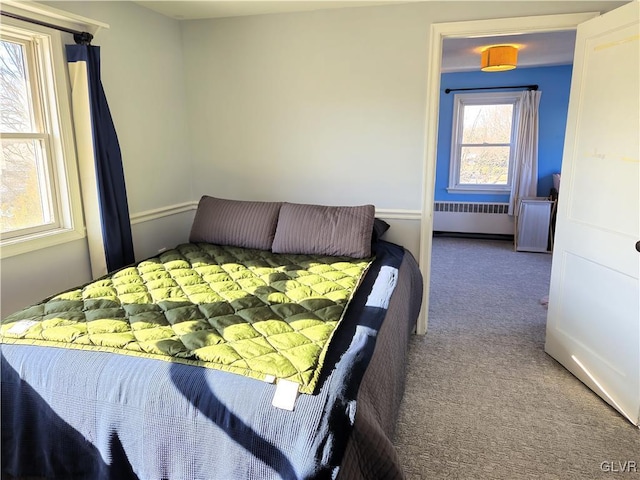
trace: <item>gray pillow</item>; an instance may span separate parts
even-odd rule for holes
[[[321,254],[335,256],[346,256],[356,258],[362,258],[371,256],[371,241],[375,210],[374,205],[350,206],[329,206],[283,203],[281,208],[272,249],[276,253],[309,254]]]
[[[193,243],[201,242],[267,250],[271,249],[275,233],[281,202],[268,202],[242,201],[221,199],[203,195],[199,203],[190,234],[189,241]]]

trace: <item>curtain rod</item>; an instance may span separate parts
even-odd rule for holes
[[[527,88],[525,89],[536,91],[540,87],[536,84],[531,85],[519,85],[511,86],[489,87],[483,87],[467,88],[445,89],[445,94],[449,94],[450,92],[457,91],[481,90],[496,89],[520,88]]]
[[[81,45],[90,45],[93,38],[92,34],[88,32],[84,32],[70,29],[60,26],[45,22],[4,11],[0,11],[0,14],[8,17],[42,26],[73,34],[75,43]]]

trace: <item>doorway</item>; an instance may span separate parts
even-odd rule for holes
[[[423,212],[421,227],[420,263],[424,279],[423,312],[418,321],[417,334],[426,334],[428,327],[428,310],[430,279],[430,265],[433,229],[433,220],[437,151],[440,94],[440,84],[443,44],[445,38],[489,37],[498,35],[521,34],[573,30],[580,23],[600,15],[597,13],[582,13],[576,14],[542,16],[435,24],[431,28],[428,78],[427,89],[426,146],[424,169]]]

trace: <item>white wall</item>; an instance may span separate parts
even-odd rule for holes
[[[333,204],[373,203],[383,212],[389,209],[413,212],[413,227],[405,228],[401,239],[405,244],[419,245],[419,227],[422,202],[428,40],[431,23],[571,12],[608,10],[620,3],[607,2],[428,2],[408,4],[182,22],[191,148],[194,161],[194,195],[206,193],[223,197]]]
[[[188,139],[180,26],[178,21],[170,19],[130,2],[47,2],[53,7],[108,23],[111,29],[99,31],[92,43],[101,47],[102,67],[102,81],[110,106],[122,152],[130,211],[132,215],[134,243],[137,258],[144,258],[161,248],[186,241],[193,212],[183,212],[163,218],[154,218],[143,213],[191,201],[191,158]],[[4,259],[1,263],[1,317],[62,290],[90,281],[91,277],[86,240],[82,240]]]
[[[58,292],[87,282],[91,276],[88,249],[85,239],[43,249],[30,253],[4,258],[0,262],[0,317],[3,318],[25,306],[32,304]]]
[[[180,23],[131,2],[48,2],[54,7],[107,23],[111,28],[98,31],[92,43],[101,47],[101,78],[110,107],[122,152],[130,212],[134,214],[192,200],[191,183],[191,155],[189,149]]]
[[[229,197],[341,204],[372,203],[389,208],[420,208],[421,180],[418,175],[406,173],[405,167],[416,173],[421,169],[424,121],[426,56],[426,32],[421,22],[397,9],[358,8],[350,9],[186,22],[182,23],[192,152],[195,160],[194,191]]]

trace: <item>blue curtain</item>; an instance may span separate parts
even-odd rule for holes
[[[88,45],[66,45],[67,62],[81,62],[85,64],[89,96],[88,101],[98,195],[102,229],[102,237],[107,270],[112,271],[132,263],[135,260],[121,152],[115,129],[100,78],[100,47]]]

